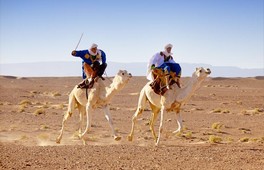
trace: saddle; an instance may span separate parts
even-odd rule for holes
[[[93,87],[95,81],[96,83],[99,78],[103,79],[101,80],[106,80],[102,77],[102,73],[103,74],[106,67],[106,65],[100,65],[100,63],[96,61],[97,62],[94,62],[91,66],[91,67],[93,71],[92,77],[84,79],[81,83],[78,84],[77,88],[85,89],[89,89]]]
[[[167,86],[170,86],[176,83],[179,87],[179,84],[177,84],[178,81],[177,80],[176,73],[172,72],[169,73],[171,74],[165,73],[162,69],[158,68],[156,68],[152,70],[152,75],[153,73],[154,80],[150,85],[155,93],[159,95],[164,95],[167,90],[168,90]],[[166,78],[168,78],[168,82],[165,81],[167,81]]]

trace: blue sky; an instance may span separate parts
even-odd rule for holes
[[[89,48],[92,43],[97,43],[102,50],[104,50],[107,56],[107,61],[124,62],[148,62],[151,56],[157,52],[163,50],[165,44],[171,43],[175,46],[172,50],[175,60],[180,63],[201,63],[210,64],[216,66],[235,66],[243,68],[264,68],[264,0],[92,0],[0,0],[0,63],[20,63],[54,61],[79,61],[80,59],[71,56],[71,52],[76,46],[82,33],[84,33],[82,40],[78,48],[80,50]]]

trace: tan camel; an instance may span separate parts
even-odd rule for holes
[[[137,110],[133,116],[132,121],[132,128],[128,138],[129,141],[132,141],[133,137],[135,124],[138,117],[144,110],[147,101],[149,101],[150,106],[152,110],[152,115],[150,121],[150,129],[157,145],[158,145],[161,137],[163,123],[164,123],[164,112],[170,112],[174,111],[176,114],[178,129],[172,133],[180,132],[182,128],[182,121],[180,113],[180,109],[183,104],[187,102],[194,93],[205,79],[211,72],[210,69],[196,68],[196,70],[193,74],[188,84],[184,88],[180,88],[174,83],[169,90],[162,96],[155,93],[150,86],[151,81],[147,83],[143,88],[140,93]],[[158,138],[157,137],[154,130],[154,124],[159,112],[161,112],[159,131]]]
[[[85,145],[85,139],[84,141],[83,137],[91,128],[91,111],[99,107],[103,108],[105,112],[105,116],[110,126],[115,140],[119,140],[122,138],[118,136],[117,135],[113,126],[113,123],[111,115],[109,111],[109,106],[111,99],[115,94],[115,93],[123,88],[128,82],[132,76],[132,75],[125,70],[119,70],[119,71],[115,77],[114,77],[113,81],[110,85],[110,87],[106,87],[102,79],[98,79],[94,84],[92,88],[88,90],[88,98],[87,100],[86,94],[86,90],[84,89],[77,88],[77,86],[74,87],[69,96],[69,102],[68,109],[64,116],[62,123],[62,127],[59,135],[57,138],[56,142],[60,144],[61,138],[62,140],[63,131],[65,124],[65,123],[69,117],[70,116],[71,116],[76,105],[79,111],[80,118],[79,121],[79,136],[83,141]],[[87,122],[86,128],[82,134],[81,126],[82,128],[83,117],[86,112]]]

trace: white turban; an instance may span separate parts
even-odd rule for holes
[[[94,43],[93,43],[90,48],[89,53],[94,56],[98,54],[99,52],[98,48],[95,54],[91,49],[99,47],[98,46],[98,45]]]
[[[167,48],[172,48],[174,46],[172,44],[168,44],[164,47],[165,51],[164,49],[163,54],[167,57],[171,55],[173,55],[173,53],[169,53],[167,52]]]
[[[92,44],[90,49],[95,48],[99,47],[98,46],[98,45],[94,43]]]
[[[174,46],[172,44],[168,44],[164,47],[165,51],[167,48],[172,48]]]

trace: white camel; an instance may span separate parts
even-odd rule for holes
[[[132,76],[132,75],[125,70],[119,70],[119,71],[115,77],[114,77],[113,81],[110,85],[110,87],[106,87],[102,79],[98,79],[94,84],[92,88],[88,90],[88,98],[87,100],[86,94],[86,90],[84,89],[77,88],[77,86],[74,87],[69,96],[69,102],[68,109],[64,116],[62,123],[62,127],[59,135],[57,138],[56,143],[60,143],[63,134],[63,130],[65,126],[65,123],[69,117],[70,116],[72,115],[73,111],[76,106],[76,104],[79,111],[80,120],[79,118],[79,135],[80,139],[82,139],[85,145],[85,139],[84,141],[83,137],[91,128],[91,111],[99,107],[103,108],[105,112],[105,117],[109,123],[115,140],[119,140],[122,138],[117,135],[113,126],[113,123],[111,115],[109,111],[109,106],[111,99],[116,93],[118,91],[122,89],[128,82]],[[86,113],[87,120],[87,124],[85,129],[83,133],[81,127],[82,127],[83,117]]]
[[[150,129],[157,145],[158,145],[160,140],[164,121],[164,112],[175,112],[177,120],[178,128],[174,133],[181,131],[182,127],[182,119],[180,113],[180,109],[183,104],[187,102],[194,93],[205,79],[211,72],[210,69],[206,69],[202,68],[196,68],[196,71],[192,75],[190,80],[184,88],[180,88],[174,83],[171,87],[163,96],[156,94],[150,86],[151,81],[147,83],[143,88],[140,93],[137,110],[133,116],[132,121],[132,128],[128,138],[129,141],[132,141],[133,137],[135,124],[138,117],[144,110],[147,101],[149,101],[150,106],[152,111],[150,122]],[[161,112],[160,123],[159,129],[158,138],[157,137],[154,130],[154,124],[159,112]]]

